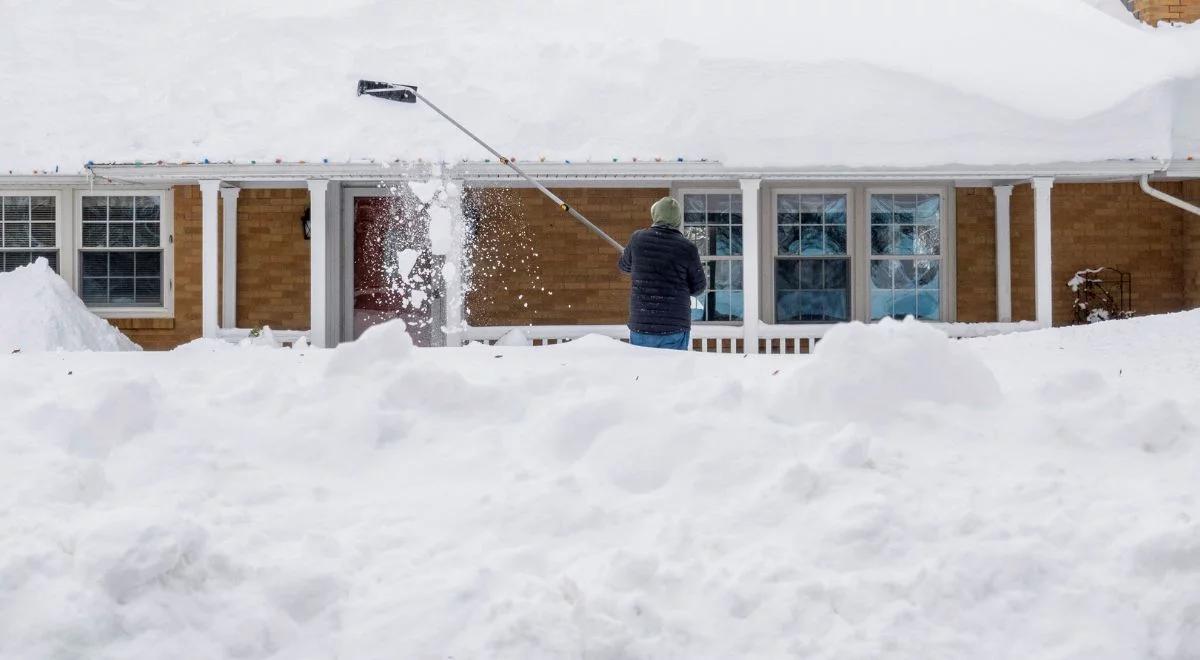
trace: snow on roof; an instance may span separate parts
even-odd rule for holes
[[[1150,28],[1119,16],[1112,0],[832,0],[787,4],[772,0],[670,2],[659,0],[543,2],[324,0],[183,3],[14,0],[0,54],[0,171],[79,170],[86,161],[343,161],[366,158],[478,159],[487,155],[428,109],[354,96],[358,78],[410,83],[505,153],[524,159],[708,159],[741,166],[907,166],[1180,157],[1200,151],[1200,122],[1193,101],[1200,96],[1200,26]]]

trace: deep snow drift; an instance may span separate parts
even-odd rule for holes
[[[734,166],[888,166],[1182,158],[1200,154],[1200,120],[1179,100],[1200,95],[1200,26],[1153,28],[1116,16],[1118,0],[1096,9],[1097,0],[740,0],[604,0],[517,1],[357,0],[212,0],[200,3],[3,0],[0,18],[9,28],[0,44],[0,84],[22,92],[0,95],[0,171],[78,171],[87,161],[301,161],[481,159],[488,155],[425,107],[403,107],[353,95],[358,77],[413,84],[507,155],[528,160],[715,159]]]
[[[774,658],[954,658],[1193,659],[1200,656],[1200,526],[1197,497],[1200,370],[1198,312],[953,343],[917,324],[850,325],[832,332],[815,357],[655,353],[594,336],[560,347],[413,349],[398,325],[373,327],[360,342],[331,351],[193,346],[167,354],[44,353],[0,357],[0,658]]]
[[[38,259],[34,263],[0,275],[0,352],[7,353],[14,351],[29,352],[62,350],[127,351],[141,349],[107,322],[90,312],[62,278],[51,269],[46,259]]]

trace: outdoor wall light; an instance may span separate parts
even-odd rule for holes
[[[311,240],[311,208],[306,208],[300,219],[301,229],[305,240]]]

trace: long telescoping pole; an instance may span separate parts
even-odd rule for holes
[[[540,183],[528,175],[510,159],[501,154],[417,91],[416,86],[390,84],[368,83],[370,85],[382,85],[375,88],[364,88],[364,81],[359,84],[359,94],[372,94],[404,92],[410,93],[416,98],[420,100],[493,155],[501,162],[523,178],[549,198],[562,210],[606,241],[619,252],[623,252],[625,247]],[[394,100],[400,100],[392,96],[388,96]]]

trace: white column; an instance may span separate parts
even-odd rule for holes
[[[202,252],[201,256],[202,268],[202,336],[208,338],[217,337],[218,323],[218,193],[220,185],[220,180],[201,180],[199,184],[202,192]]]
[[[310,221],[311,229],[310,252],[310,323],[309,342],[316,347],[328,347],[327,334],[327,294],[326,290],[327,278],[327,244],[326,197],[329,180],[310,180],[307,182],[310,195]]]
[[[759,233],[760,225],[760,179],[744,179],[739,182],[742,190],[743,222],[743,284],[744,310],[743,333],[745,353],[757,353],[759,345],[760,301],[760,283],[761,261]]]
[[[222,277],[221,322],[223,328],[236,328],[236,306],[237,284],[236,270],[237,264],[237,206],[240,188],[227,187],[220,190],[223,206],[222,229]]]
[[[1011,233],[1010,226],[1012,185],[993,187],[995,198],[995,239],[997,310],[997,321],[1002,322],[1012,322],[1011,277]]]
[[[1053,177],[1034,177],[1032,183],[1035,197],[1034,218],[1035,229],[1034,234],[1035,297],[1036,321],[1044,327],[1051,327],[1053,320],[1052,292],[1051,209],[1051,189],[1053,185]]]

